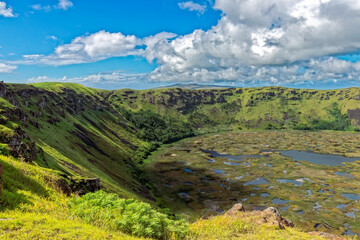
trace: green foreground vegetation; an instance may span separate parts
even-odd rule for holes
[[[188,221],[190,216],[202,216],[195,208],[189,208],[186,201],[178,196],[174,189],[165,194],[158,182],[158,170],[152,175],[148,171],[153,164],[166,162],[169,156],[163,149],[149,156],[163,144],[170,144],[184,138],[211,133],[256,130],[328,130],[347,131],[355,136],[360,124],[360,90],[356,88],[328,91],[302,90],[273,87],[246,89],[220,89],[186,90],[177,88],[136,91],[128,89],[110,91],[87,88],[77,84],[43,83],[31,85],[0,83],[0,163],[3,167],[2,181],[3,187],[0,199],[0,239],[138,239],[145,238],[168,239],[267,239],[317,239],[301,231],[302,227],[282,230],[277,227],[254,223],[254,218],[244,215],[234,218],[224,216]],[[100,178],[102,191],[78,197],[76,195],[89,189],[80,184],[91,178]],[[177,157],[184,156],[194,160],[198,153],[192,150],[193,156],[179,149]],[[287,165],[286,158],[272,158],[279,163],[278,171],[283,171],[283,164]],[[232,143],[223,150],[234,155],[239,152],[228,148]],[[261,142],[264,132],[251,143]],[[213,134],[215,142],[209,144],[215,147],[218,136]],[[352,144],[343,144],[344,149],[348,149]],[[163,160],[155,158],[163,153]],[[172,193],[175,201],[168,201]]]
[[[248,217],[234,218],[220,216],[209,220],[200,220],[190,225],[183,220],[176,220],[164,210],[155,210],[148,204],[128,199],[121,199],[116,195],[103,192],[90,193],[82,197],[73,196],[69,198],[57,191],[52,184],[57,178],[56,173],[35,165],[22,162],[11,157],[0,156],[0,163],[4,168],[2,179],[4,183],[4,188],[0,199],[2,208],[0,214],[0,239],[130,239],[173,239],[232,239],[236,238],[257,239],[265,239],[263,233],[270,239],[280,234],[282,239],[315,239],[296,229],[281,230],[273,226],[265,226],[254,224],[253,219]]]

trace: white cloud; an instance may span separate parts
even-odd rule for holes
[[[272,71],[262,71],[261,80],[273,81],[270,72],[288,70],[288,66],[295,65],[299,62],[306,62],[312,59],[317,59],[330,55],[349,53],[360,49],[360,34],[356,23],[360,21],[360,3],[354,0],[285,0],[216,0],[214,7],[222,11],[223,16],[216,26],[207,31],[197,30],[190,34],[179,37],[170,42],[163,42],[151,51],[152,59],[156,59],[159,67],[149,75],[149,79],[168,81],[178,80],[187,81],[235,80],[242,81],[246,79],[257,79],[256,70],[268,68]],[[299,78],[298,74],[294,74],[295,78]],[[325,73],[320,75],[326,77]]]
[[[55,36],[53,35],[49,36],[47,38],[55,41],[59,39]]]
[[[181,9],[186,10],[192,11],[196,11],[202,14],[206,11],[207,6],[205,5],[201,5],[197,3],[195,3],[191,1],[186,1],[188,2],[184,2],[178,3],[178,5]]]
[[[104,84],[125,83],[136,82],[145,80],[146,74],[140,73],[134,74],[136,73],[128,73],[120,71],[112,72],[101,73],[76,77],[68,78],[70,77],[64,76],[59,78],[55,78],[47,76],[42,76],[32,77],[27,80],[31,83],[44,82],[69,82],[85,84],[94,84],[99,83]]]
[[[204,82],[221,80],[247,82],[255,81],[275,84],[308,81],[321,81],[331,79],[359,79],[360,64],[337,59],[330,56],[358,51],[360,47],[360,32],[357,25],[360,20],[360,1],[355,0],[215,0],[214,8],[221,10],[223,14],[217,24],[207,31],[197,30],[190,34],[179,36],[165,32],[141,39],[134,36],[102,31],[86,36],[77,37],[68,44],[61,45],[56,48],[53,54],[47,56],[39,55],[32,55],[24,56],[24,63],[30,64],[37,63],[52,65],[61,65],[91,62],[113,57],[133,55],[145,57],[149,63],[156,61],[158,67],[148,75],[148,80],[159,81],[200,81]],[[186,1],[178,6],[191,10]]]
[[[0,2],[0,16],[7,17],[15,17],[14,12],[13,14],[13,10],[9,5],[7,8],[7,4],[5,2],[1,1]]]
[[[37,4],[31,5],[31,8],[34,10],[40,11],[42,10],[46,12],[49,12],[54,9],[58,9],[67,10],[72,7],[73,7],[73,3],[69,0],[59,0],[57,5],[45,5]]]
[[[47,56],[38,54],[23,55],[24,60],[13,62],[17,64],[35,64],[56,65],[54,66],[93,62],[113,57],[122,57],[131,55],[134,56],[148,56],[149,60],[152,53],[152,49],[160,42],[166,41],[170,38],[175,38],[175,34],[163,32],[155,35],[140,39],[133,35],[124,35],[121,33],[112,33],[104,31],[100,31],[90,35],[78,37],[74,39],[68,44],[61,45],[56,48],[53,54]],[[145,50],[142,48],[148,46]]]
[[[98,61],[104,59],[111,57],[115,57],[133,55],[140,55],[142,51],[135,47],[139,44],[141,40],[132,35],[126,36],[120,33],[110,33],[105,31],[101,31],[91,35],[78,37],[74,39],[71,43],[58,46],[55,50],[53,54],[47,56],[39,55],[26,55],[24,56],[26,60],[30,60],[34,62],[49,65],[64,65]]]
[[[14,71],[17,67],[17,66],[7,64],[3,63],[0,63],[0,73],[10,73]]]
[[[44,5],[38,4],[34,4],[36,5],[31,5],[31,8],[34,10],[40,11],[42,10],[46,12],[50,12],[53,8],[52,6],[48,5],[42,6]]]
[[[58,6],[57,7],[61,9],[66,10],[72,7],[73,7],[73,3],[69,0],[59,0]]]
[[[37,54],[33,54],[31,55],[23,55],[23,59],[24,58],[28,60],[34,60],[38,59],[44,55]]]

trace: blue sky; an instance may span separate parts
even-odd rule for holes
[[[260,0],[192,0],[151,0],[114,1],[106,0],[0,0],[0,79],[7,82],[22,83],[49,81],[78,82],[87,86],[110,89],[123,88],[141,89],[178,83],[216,84],[234,86],[267,86],[276,85],[292,87],[321,88],[336,88],[354,86],[360,86],[359,74],[360,68],[360,37],[356,23],[360,21],[360,5],[351,0],[270,0],[265,3]],[[341,10],[342,14],[334,14]]]

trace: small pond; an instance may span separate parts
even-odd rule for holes
[[[305,161],[310,162],[316,164],[322,164],[332,166],[342,166],[344,162],[353,162],[359,160],[360,160],[360,158],[350,158],[338,155],[316,153],[311,151],[303,151],[289,150],[287,151],[278,151],[281,155],[289,157],[296,161]]]
[[[225,154],[221,154],[215,151],[200,149],[202,152],[210,154],[211,157],[216,158],[226,158],[231,161],[242,161],[246,159],[254,158],[258,158],[265,157],[267,156],[257,155],[235,155]]]
[[[251,181],[249,181],[243,184],[245,185],[243,186],[254,185],[267,184],[268,182],[267,180],[262,177],[259,177]]]
[[[340,194],[344,197],[346,197],[348,199],[356,201],[360,200],[360,195],[349,193],[344,193]]]

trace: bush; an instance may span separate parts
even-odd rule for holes
[[[159,114],[146,110],[141,110],[137,112],[133,112],[120,107],[120,111],[124,117],[134,125],[137,129],[137,133],[138,137],[144,140],[152,142],[170,143],[176,141],[180,140],[186,137],[194,136],[193,128],[189,124],[177,119],[169,117],[164,117]]]
[[[157,142],[149,142],[151,143],[147,143],[137,148],[137,149],[135,152],[135,159],[138,163],[142,163],[149,155],[159,147],[161,143]]]
[[[350,130],[352,129],[351,122],[347,115],[341,113],[338,103],[334,103],[331,109],[328,109],[328,111],[332,116],[335,119],[331,121],[322,120],[320,119],[316,119],[311,122],[311,128],[315,130],[328,130],[343,131]]]
[[[2,155],[9,156],[9,149],[7,145],[5,144],[0,144],[0,154]]]
[[[76,216],[80,217],[88,223],[101,227],[107,227],[113,230],[117,230],[137,236],[142,237],[149,237],[159,239],[169,239],[173,237],[184,238],[188,230],[188,223],[184,220],[171,220],[169,216],[155,210],[148,204],[129,199],[122,199],[117,196],[118,195],[106,193],[103,191],[99,191],[99,192],[87,194],[80,198],[78,197],[70,199],[69,207]]]
[[[297,124],[294,128],[294,130],[312,130],[312,128],[307,125],[303,123],[301,123]]]

